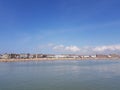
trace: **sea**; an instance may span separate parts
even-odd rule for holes
[[[36,61],[16,62],[1,62],[0,65],[0,90],[120,90],[120,60],[66,60],[46,61],[42,60],[44,61]]]

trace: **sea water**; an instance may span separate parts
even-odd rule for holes
[[[120,90],[120,60],[58,60],[54,61],[39,61],[19,62],[4,62],[0,63],[0,90]]]

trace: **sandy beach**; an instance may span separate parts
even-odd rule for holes
[[[51,60],[49,61],[58,60],[120,60],[120,58],[34,58],[32,59],[0,59],[0,62],[20,62],[33,61],[46,61]]]

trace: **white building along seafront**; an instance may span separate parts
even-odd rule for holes
[[[77,59],[75,58],[86,59],[86,58],[90,59],[88,58],[93,59],[91,58],[96,59],[101,58],[99,59],[106,58],[120,58],[120,55],[116,54],[112,54],[106,55],[102,54],[92,55],[83,55],[69,54],[28,54],[30,53],[25,54],[21,53],[23,54],[8,54],[4,53],[6,54],[0,54],[0,59],[28,59],[41,58],[72,58]]]

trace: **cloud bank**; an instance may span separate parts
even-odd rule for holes
[[[67,46],[60,44],[62,45],[53,45],[50,47],[54,52],[65,53],[71,53],[86,54],[103,54],[116,53],[120,53],[120,45],[111,45],[97,46],[93,47],[91,46],[85,47],[81,47],[74,45]]]
[[[112,51],[114,51],[119,50],[120,52],[120,45],[110,45],[108,46],[104,46],[96,47],[95,46],[94,51],[104,52],[102,51],[109,51],[107,50]]]
[[[120,44],[114,45],[110,45],[96,46],[86,46],[88,47],[84,46],[82,47],[75,45],[69,45],[57,44],[59,45],[51,43],[50,44],[44,45],[40,45],[39,48],[36,49],[37,53],[42,52],[40,53],[53,54],[76,54],[87,55],[102,54],[120,54]]]

